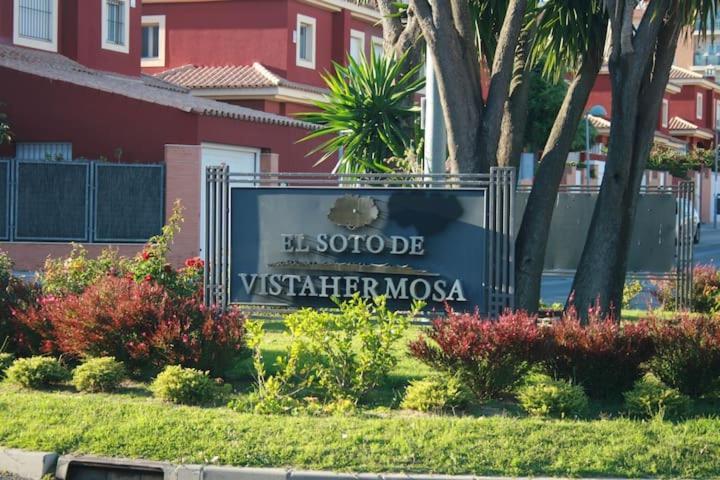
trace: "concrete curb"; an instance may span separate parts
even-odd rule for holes
[[[511,480],[548,480],[569,479],[569,477],[517,477],[389,473],[382,474],[368,473],[341,473],[327,471],[293,470],[277,468],[260,468],[205,465],[178,465],[167,462],[163,462],[81,455],[65,455],[60,457],[52,453],[0,449],[0,472],[4,471],[29,480],[39,480],[45,475],[53,472],[58,480],[98,480],[98,468],[107,469],[111,472],[103,477],[107,480],[141,480],[149,475],[162,476],[162,480]],[[593,480],[622,480],[617,478],[607,478],[593,477]],[[67,477],[72,468],[72,478]]]
[[[8,473],[20,477],[30,480],[40,480],[44,475],[54,473],[59,455],[51,452],[32,452],[15,449],[6,449],[0,448],[0,472]]]

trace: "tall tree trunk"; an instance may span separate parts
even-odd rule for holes
[[[605,26],[599,26],[586,55],[576,75],[567,92],[544,149],[524,214],[516,242],[516,307],[531,312],[537,311],[540,297],[540,287],[551,221],[559,187],[569,152],[590,93],[593,87],[602,63],[607,28],[605,20],[596,19],[600,22],[605,22]]]
[[[622,5],[618,4],[613,19],[613,45],[609,63],[612,88],[612,112],[609,150],[602,184],[581,258],[576,274],[568,304],[573,303],[580,315],[586,318],[590,307],[597,304],[601,313],[618,315],[621,309],[627,254],[632,229],[629,223],[633,218],[638,192],[638,168],[645,166],[637,163],[645,150],[649,149],[647,136],[642,135],[640,120],[646,114],[652,116],[653,111],[641,112],[641,90],[651,70],[653,78],[659,74],[658,81],[662,81],[662,73],[654,70],[652,59],[658,54],[656,50],[658,35],[663,27],[669,4],[669,0],[656,0],[650,3],[634,39],[627,40],[627,24],[632,22],[632,11],[628,14],[627,4],[632,2],[625,0]],[[655,99],[646,97],[642,105],[653,104]],[[650,128],[653,133],[657,115],[656,109]],[[666,78],[659,93],[661,100],[667,80]],[[669,67],[664,75],[669,75]]]
[[[536,39],[540,17],[522,32],[518,43],[513,70],[513,79],[510,86],[510,94],[505,103],[497,155],[497,165],[501,166],[518,168],[524,144],[528,113],[528,104],[530,85],[530,76],[532,71],[529,58]]]
[[[489,171],[490,167],[498,164],[498,151],[505,106],[514,72],[516,53],[524,22],[527,5],[527,0],[510,0],[503,22],[495,52],[487,98],[481,126],[480,137],[481,146],[480,150],[479,169],[483,173]]]

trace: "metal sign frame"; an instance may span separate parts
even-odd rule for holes
[[[486,297],[489,313],[493,316],[514,305],[514,272],[515,242],[513,228],[515,176],[514,168],[493,167],[489,174],[355,174],[301,173],[231,173],[227,165],[206,167],[205,214],[205,236],[204,240],[206,266],[204,274],[205,303],[227,309],[229,305],[231,243],[230,238],[230,193],[232,188],[251,188],[255,187],[287,189],[297,188],[342,189],[390,189],[405,188],[442,190],[447,189],[483,190],[487,194],[486,209],[487,240]],[[253,304],[241,304],[245,307],[252,308]]]

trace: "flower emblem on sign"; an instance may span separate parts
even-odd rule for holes
[[[328,219],[336,225],[345,227],[350,230],[354,230],[361,227],[370,225],[379,217],[379,210],[374,201],[371,197],[363,197],[356,195],[346,195],[336,200],[328,215]]]

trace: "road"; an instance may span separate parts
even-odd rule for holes
[[[720,267],[720,228],[714,230],[711,225],[704,224],[701,228],[701,234],[700,243],[694,246],[694,260],[696,264],[711,264]],[[541,288],[541,299],[547,304],[551,304],[557,302],[564,303],[570,291],[572,283],[572,278],[544,276]],[[649,298],[647,295],[641,296],[636,300],[634,307],[642,308],[647,305]]]

